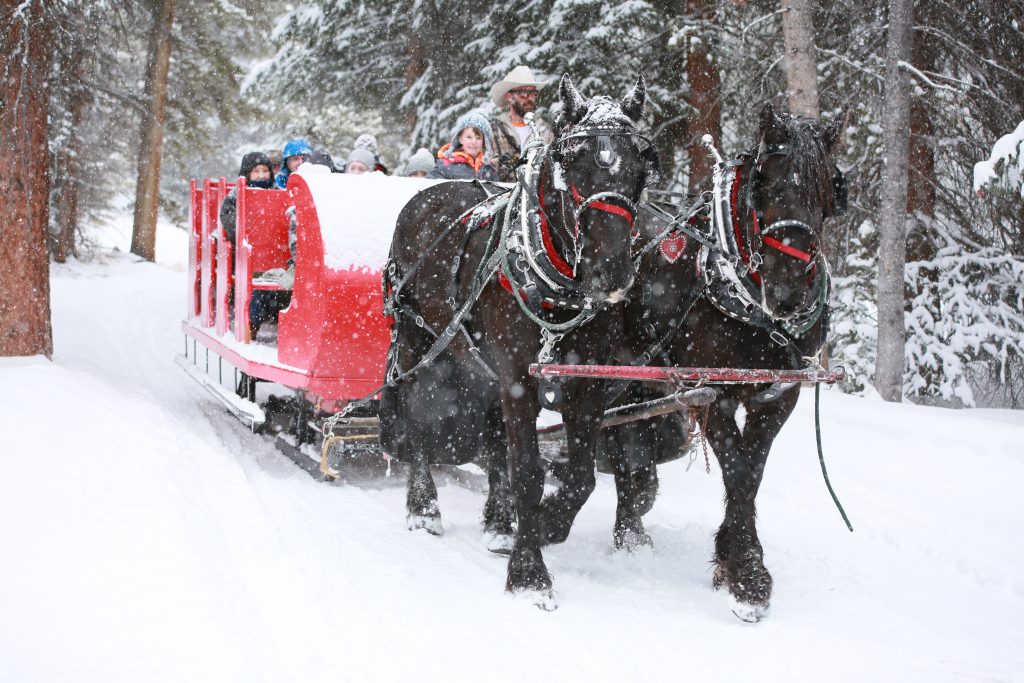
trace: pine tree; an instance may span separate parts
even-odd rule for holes
[[[48,80],[52,55],[51,30],[46,5],[42,0],[1,0],[0,5],[0,130],[4,130],[4,142],[0,147],[0,216],[0,264],[0,293],[0,356],[44,355],[50,358],[53,348],[50,314],[48,247],[49,179],[47,141]]]

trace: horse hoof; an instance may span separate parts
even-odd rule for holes
[[[504,556],[509,556],[513,547],[515,539],[513,535],[507,534],[487,533],[485,536],[487,550],[493,553]]]
[[[513,598],[526,601],[545,612],[552,612],[556,610],[558,606],[553,589],[526,589],[509,591]]]
[[[553,587],[552,580],[538,549],[519,547],[513,547],[510,554],[507,573],[506,590],[513,593],[534,592],[538,593],[551,592]]]
[[[754,624],[759,622],[767,616],[769,612],[769,603],[759,604],[744,603],[738,600],[733,596],[730,596],[730,607],[732,614],[745,623]]]
[[[443,535],[443,526],[439,516],[435,516],[413,515],[411,514],[407,516],[407,526],[410,531],[422,529],[435,536],[439,536]]]
[[[653,542],[650,536],[646,532],[629,529],[616,532],[613,537],[615,550],[624,550],[629,553],[632,553],[644,549],[653,549]]]

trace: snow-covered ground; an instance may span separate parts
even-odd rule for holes
[[[722,516],[722,488],[714,459],[708,476],[701,456],[663,466],[661,496],[646,521],[657,548],[631,556],[610,551],[614,485],[604,474],[566,544],[544,551],[559,594],[560,610],[548,614],[503,593],[505,562],[484,549],[478,524],[483,498],[477,476],[439,488],[447,534],[440,538],[404,530],[404,482],[386,478],[360,486],[319,484],[214,404],[172,361],[184,344],[179,322],[185,310],[184,234],[164,226],[155,266],[126,256],[53,268],[54,359],[0,359],[0,681],[216,681],[709,681],[1024,681],[1024,502],[1024,412],[984,410],[960,411],[891,404],[824,391],[822,399],[823,440],[831,477],[857,531],[847,532],[822,482],[814,444],[813,394],[807,391],[776,443],[759,496],[759,529],[775,584],[771,615],[754,627],[738,621],[710,584],[711,538]]]

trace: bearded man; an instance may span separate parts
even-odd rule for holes
[[[504,182],[515,182],[515,168],[520,160],[522,150],[531,132],[524,120],[525,115],[537,110],[539,91],[549,82],[536,80],[530,68],[525,66],[516,66],[505,78],[493,85],[490,91],[491,100],[503,112],[490,120],[493,133],[494,153],[497,159],[498,179]],[[549,125],[537,117],[535,121],[539,133],[545,144],[550,144],[554,139]]]

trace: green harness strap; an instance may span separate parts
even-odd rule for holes
[[[843,507],[837,497],[830,482],[823,455],[820,424],[820,403],[819,399],[820,395],[820,383],[816,383],[815,388],[815,419],[817,447],[820,465],[825,482],[829,492],[834,502],[850,532],[852,532],[853,528]]]

